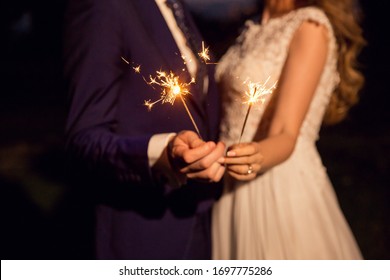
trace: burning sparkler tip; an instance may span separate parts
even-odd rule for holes
[[[207,63],[210,59],[209,51],[209,47],[205,47],[203,40],[202,43],[202,51],[198,53],[199,57],[207,64]]]
[[[239,143],[240,143],[242,138],[249,114],[253,105],[256,103],[261,102],[259,103],[264,104],[266,100],[266,96],[271,94],[276,87],[277,82],[274,83],[271,87],[267,87],[267,84],[270,78],[269,76],[266,81],[263,83],[255,83],[248,80],[247,78],[244,82],[248,87],[247,91],[245,91],[245,95],[247,98],[247,100],[243,102],[249,105],[245,117],[243,125],[239,139]]]

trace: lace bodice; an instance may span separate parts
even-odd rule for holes
[[[248,105],[243,103],[243,96],[247,87],[242,83],[247,80],[263,83],[270,77],[267,85],[272,86],[280,77],[294,33],[304,21],[313,21],[326,27],[328,31],[329,43],[325,66],[305,117],[293,152],[287,159],[248,181],[235,180],[227,175],[224,181],[224,193],[213,205],[212,220],[212,259],[282,259],[287,260],[318,259],[362,259],[361,254],[352,234],[338,204],[337,199],[318,152],[315,144],[325,111],[332,93],[339,80],[337,69],[337,46],[331,25],[323,11],[312,6],[291,12],[262,24],[248,21],[243,32],[217,65],[216,77],[221,89],[224,116],[221,125],[221,138],[228,146],[238,142]],[[253,108],[250,113],[242,140],[244,142],[264,139],[268,130],[278,92],[276,89],[267,99],[264,104]]]
[[[337,48],[331,25],[327,17],[322,10],[314,7],[306,7],[288,13],[278,18],[271,18],[267,23],[263,24],[247,21],[243,31],[234,44],[222,58],[217,66],[216,77],[222,91],[223,117],[221,125],[221,139],[229,145],[238,141],[248,105],[243,104],[243,97],[246,87],[243,82],[249,80],[253,82],[264,82],[269,78],[267,85],[271,86],[279,77],[286,59],[290,42],[295,32],[302,22],[309,20],[323,25],[328,28],[329,38],[328,56],[325,67],[311,103],[310,107],[302,125],[299,138],[303,138],[314,142],[318,137],[324,113],[332,93],[339,80],[337,69]],[[259,127],[265,126],[268,121],[267,116],[264,112],[266,107],[272,103],[267,101],[262,105],[257,105],[253,107],[248,119],[242,141],[250,141],[259,135]]]

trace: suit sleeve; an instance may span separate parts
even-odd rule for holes
[[[148,143],[151,135],[122,136],[115,132],[118,122],[116,116],[118,97],[122,84],[122,76],[126,66],[121,59],[123,52],[123,46],[120,9],[116,7],[118,1],[90,0],[70,0],[65,14],[64,35],[64,73],[70,97],[69,112],[66,127],[67,149],[70,154],[80,162],[82,162],[97,175],[112,177],[120,182],[130,182],[136,184],[152,182],[147,153]]]

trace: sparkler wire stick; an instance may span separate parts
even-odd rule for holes
[[[241,141],[245,128],[248,118],[250,112],[253,105],[253,102],[250,102],[248,106],[247,112],[245,117],[242,129],[240,135],[238,143],[241,143]],[[256,92],[256,89],[255,90]]]
[[[180,97],[187,112],[187,113],[189,116],[196,131],[199,137],[202,139],[200,132],[192,115],[187,105],[183,96],[181,94]]]

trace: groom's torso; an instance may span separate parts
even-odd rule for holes
[[[209,258],[210,250],[208,211],[214,198],[218,195],[220,187],[194,183],[174,191],[170,187],[160,188],[152,186],[127,186],[104,188],[105,190],[113,189],[113,193],[103,193],[103,199],[97,210],[97,254],[100,259],[158,259]],[[158,100],[161,94],[161,88],[147,84],[150,75],[156,77],[156,71],[172,72],[180,77],[181,82],[190,82],[191,78],[182,59],[179,49],[159,9],[154,0],[96,0],[107,4],[107,8],[118,17],[112,27],[112,32],[118,32],[117,41],[109,42],[113,49],[122,46],[117,58],[124,70],[118,97],[116,118],[117,122],[115,129],[118,134],[126,136],[147,135],[184,130],[193,130],[193,125],[182,103],[178,99],[173,105],[157,103],[150,112],[143,102]],[[213,79],[212,69],[209,69],[209,91],[205,94],[192,85],[190,89],[191,94],[186,97],[187,105],[205,140],[215,140],[218,132],[219,108],[218,97]],[[134,70],[140,65],[140,73]],[[111,52],[110,46],[104,51]],[[104,9],[104,5],[100,2],[100,8]]]

